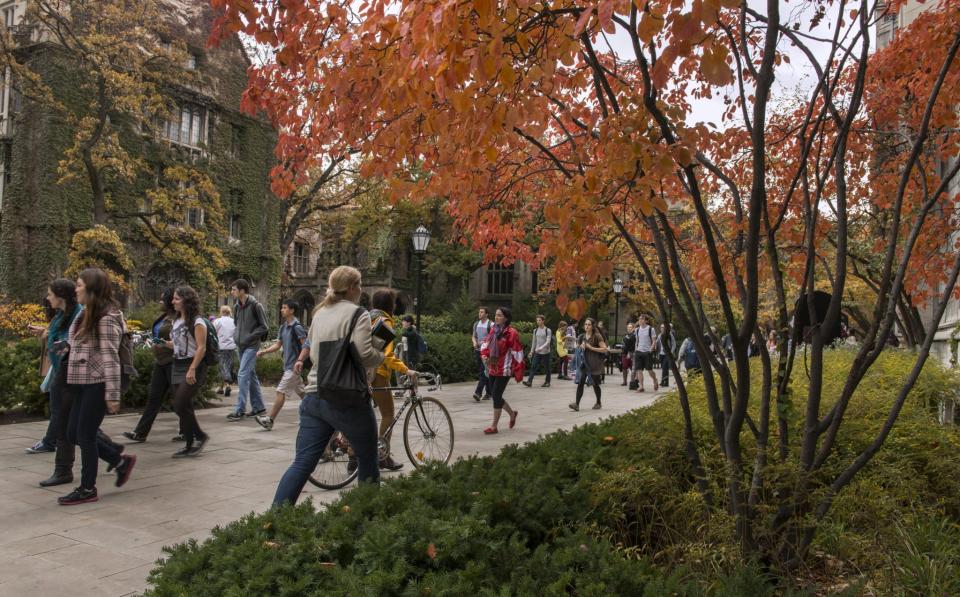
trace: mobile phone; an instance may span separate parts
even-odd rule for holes
[[[158,336],[156,336],[152,338],[152,342],[155,344],[163,344],[165,341],[161,338]]]
[[[63,352],[70,347],[67,340],[60,340],[52,343],[52,351],[59,354]]]

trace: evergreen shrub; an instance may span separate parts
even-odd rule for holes
[[[960,594],[960,431],[936,424],[927,401],[954,393],[958,380],[933,362],[926,367],[887,444],[874,460],[835,501],[801,573],[779,576],[776,570],[742,559],[724,508],[705,509],[684,451],[682,422],[675,396],[668,395],[652,406],[601,422],[551,434],[523,447],[506,446],[497,457],[471,457],[447,466],[428,466],[375,487],[357,487],[318,511],[311,500],[247,517],[216,530],[203,544],[192,541],[165,549],[166,557],[150,575],[151,595],[294,595],[327,593],[357,595],[607,595]],[[884,353],[852,401],[841,441],[839,467],[874,435],[912,356],[894,351]],[[690,381],[695,436],[705,440],[712,432],[700,381]],[[842,384],[854,355],[838,350],[827,364],[825,394]],[[708,448],[700,451],[708,471],[722,465],[722,455]],[[794,396],[803,395],[806,380],[801,368],[793,380]],[[791,414],[794,439],[801,419]],[[715,489],[713,498],[723,501],[723,492]]]

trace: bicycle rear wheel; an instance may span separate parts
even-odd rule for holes
[[[350,470],[349,463],[351,457],[349,452],[350,446],[345,436],[337,430],[331,437],[320,461],[308,479],[312,484],[323,489],[333,490],[344,487],[353,481],[358,476],[358,468]]]
[[[454,442],[454,430],[452,420],[445,406],[434,398],[419,398],[408,411],[404,423],[404,443],[408,457],[415,467],[434,462],[448,463],[452,455]]]

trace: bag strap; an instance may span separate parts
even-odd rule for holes
[[[352,335],[355,328],[361,315],[366,310],[362,307],[358,306],[353,315],[351,319],[350,329],[347,338],[348,342],[352,342]]]

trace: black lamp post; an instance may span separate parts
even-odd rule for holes
[[[413,249],[418,261],[417,270],[417,283],[415,303],[415,310],[416,326],[419,331],[420,327],[421,298],[422,286],[422,273],[423,257],[427,250],[431,237],[430,232],[426,227],[421,224],[413,233],[412,237],[413,243]]]
[[[613,282],[613,289],[615,296],[615,317],[614,340],[614,344],[616,344],[616,339],[619,329],[619,320],[620,298],[624,285],[623,281],[618,275]]]

